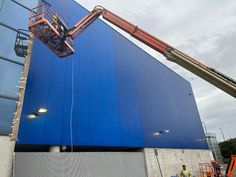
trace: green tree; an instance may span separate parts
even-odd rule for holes
[[[236,138],[235,138],[219,143],[219,145],[221,152],[222,156],[227,159],[231,158],[231,155],[236,155]]]

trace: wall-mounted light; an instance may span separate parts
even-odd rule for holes
[[[158,136],[162,134],[170,133],[170,130],[159,130],[161,131],[157,131],[153,133],[154,136]]]
[[[43,108],[40,108],[36,109],[37,110],[33,113],[28,115],[27,117],[30,119],[34,119],[41,115],[42,114],[46,113],[47,111],[47,109]]]
[[[27,117],[30,119],[35,119],[37,116],[34,114],[29,114]]]
[[[153,134],[154,136],[158,136],[162,133],[158,132],[154,132]]]
[[[39,115],[47,112],[47,109],[44,108],[40,108],[36,110],[36,114],[38,114]]]
[[[170,133],[170,130],[164,130],[164,133]]]

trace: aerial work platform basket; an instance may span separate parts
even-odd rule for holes
[[[22,57],[26,57],[28,52],[28,42],[29,38],[20,32],[21,30],[20,28],[18,34],[17,32],[14,48],[15,52],[17,56]]]
[[[60,57],[63,57],[71,55],[74,53],[73,45],[73,41],[67,35],[68,28],[66,23],[63,17],[57,13],[55,13],[51,10],[50,5],[43,3],[38,6],[38,7],[31,9],[30,21],[29,26],[29,30],[38,38],[50,48],[54,53]]]

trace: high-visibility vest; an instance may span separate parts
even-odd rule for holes
[[[184,170],[182,169],[180,173],[180,177],[184,177]],[[189,169],[188,172],[188,177],[191,177],[191,174]]]

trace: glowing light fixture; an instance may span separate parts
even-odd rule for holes
[[[153,133],[154,136],[158,136],[162,134],[170,133],[170,130],[161,130]]]
[[[39,108],[37,109],[36,110],[36,111],[28,115],[27,117],[31,119],[35,119],[36,118],[42,114],[46,113],[47,111],[47,109],[43,108]]]
[[[165,133],[169,133],[171,131],[169,130],[164,130]]]
[[[47,111],[47,109],[43,108],[39,108],[39,110],[38,108],[36,112],[40,114],[48,112]]]
[[[29,114],[27,117],[31,119],[34,119],[38,117],[34,114]]]
[[[162,133],[158,132],[153,133],[154,136],[158,136]]]

